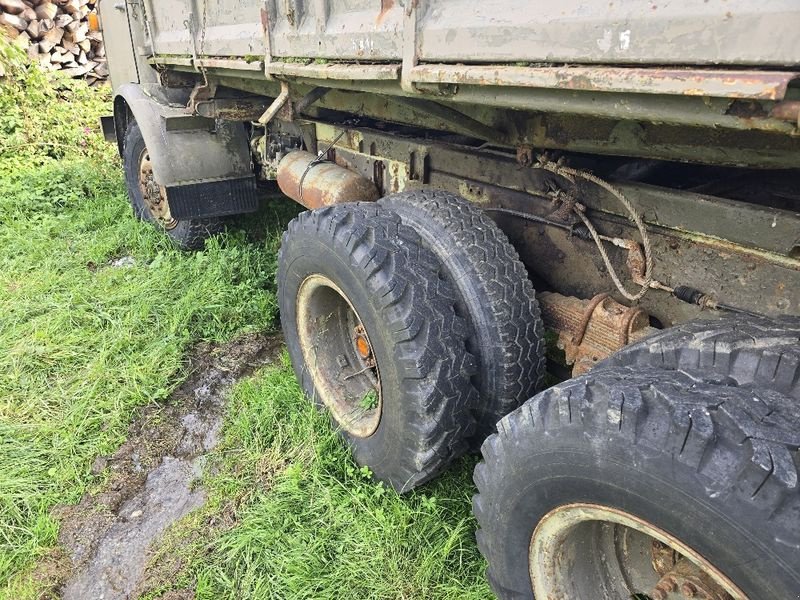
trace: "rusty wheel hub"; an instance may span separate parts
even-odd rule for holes
[[[654,600],[747,600],[746,596],[723,574],[708,561],[676,538],[642,519],[619,510],[592,504],[574,504],[560,507],[552,511],[539,522],[532,536],[529,551],[529,568],[535,598],[568,598],[572,600],[594,600],[600,598],[632,598]]]
[[[654,570],[661,577],[654,587],[650,595],[654,600],[669,600],[673,598],[683,598],[699,600],[732,600],[732,596],[707,573],[701,568],[679,554],[670,547],[657,540],[652,541],[652,562]]]
[[[174,228],[178,222],[171,215],[165,188],[157,184],[154,178],[152,163],[146,148],[140,156],[139,165],[139,184],[145,206],[154,220],[165,229],[169,230]]]
[[[346,295],[335,283],[325,276],[319,274],[308,277],[300,286],[297,297],[297,317],[299,341],[307,370],[314,383],[314,389],[339,426],[353,436],[365,438],[373,434],[377,429],[382,415],[382,397],[378,364],[365,327]]]

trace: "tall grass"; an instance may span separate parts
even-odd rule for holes
[[[268,230],[265,241],[253,243],[240,231],[212,241],[204,252],[188,255],[174,249],[157,231],[132,219],[114,146],[101,139],[97,118],[111,109],[109,89],[89,89],[83,82],[49,78],[20,60],[6,43],[0,50],[0,59],[10,65],[8,76],[0,80],[0,588],[56,542],[57,526],[49,513],[56,504],[76,502],[91,482],[90,466],[95,456],[110,453],[122,442],[135,407],[165,399],[178,380],[187,349],[197,340],[225,340],[241,332],[274,327],[276,312],[274,289],[275,249],[286,218],[268,210],[259,223]],[[112,267],[113,260],[123,256],[132,258],[131,266]]]

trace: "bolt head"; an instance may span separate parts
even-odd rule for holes
[[[694,598],[697,594],[697,589],[695,585],[690,582],[684,582],[681,587],[681,593],[685,596],[689,598]]]

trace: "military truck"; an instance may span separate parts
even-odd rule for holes
[[[100,11],[114,90],[114,114],[103,121],[105,132],[119,146],[134,212],[186,249],[198,248],[232,216],[258,210],[260,185],[274,180],[284,193],[308,209],[288,225],[279,255],[278,285],[283,332],[298,377],[311,401],[327,412],[361,464],[402,493],[432,479],[463,453],[480,449],[473,506],[490,584],[500,598],[575,599],[790,599],[800,594],[800,191],[800,4],[795,0],[690,0],[513,2],[502,0],[101,0]]]

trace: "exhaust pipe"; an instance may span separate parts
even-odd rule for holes
[[[289,153],[280,161],[277,171],[277,183],[283,193],[308,209],[313,209],[340,203],[362,201],[375,201],[381,196],[373,182],[345,168],[330,162],[314,162],[318,158],[310,152],[297,150]]]

